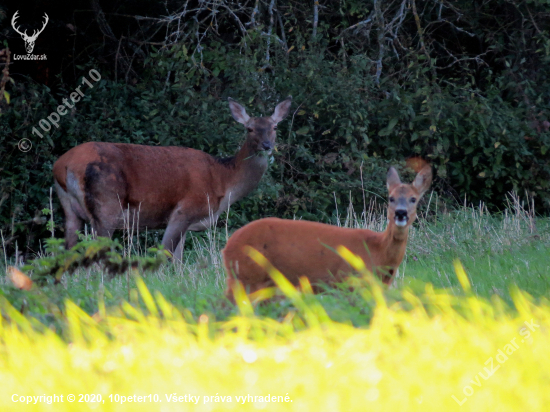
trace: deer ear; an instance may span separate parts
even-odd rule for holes
[[[241,105],[231,98],[228,98],[231,113],[234,119],[238,122],[244,125],[246,125],[250,118],[246,112],[245,108]]]
[[[417,175],[412,185],[416,189],[417,189],[421,196],[428,190],[431,185],[432,181],[432,171],[430,165],[425,165],[427,166],[423,167]]]
[[[276,107],[272,116],[271,115],[272,120],[276,123],[278,123],[284,119],[288,114],[291,106],[292,101],[292,97],[288,96],[285,100],[279,103]]]
[[[391,166],[387,174],[387,184],[388,192],[390,192],[397,186],[401,184],[401,182],[398,174],[395,168]]]

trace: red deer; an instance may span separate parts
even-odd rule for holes
[[[254,262],[247,254],[247,246],[257,250],[293,284],[298,285],[300,277],[306,276],[312,284],[320,282],[330,283],[343,280],[353,269],[334,251],[339,246],[344,246],[363,259],[367,268],[371,271],[376,268],[376,273],[385,284],[390,284],[404,256],[407,243],[409,228],[416,218],[416,212],[418,201],[430,186],[432,179],[431,167],[427,165],[420,170],[412,184],[402,184],[395,168],[390,168],[387,177],[387,186],[389,194],[389,202],[387,210],[388,225],[384,232],[376,232],[366,229],[343,228],[321,223],[296,220],[286,220],[275,218],[265,218],[250,223],[236,231],[229,239],[223,253],[224,264],[227,272],[227,285],[226,296],[232,300],[232,291],[236,281],[240,281],[252,293],[260,289],[274,285],[266,270]]]
[[[272,115],[265,117],[249,117],[244,107],[230,98],[229,105],[233,118],[247,128],[247,138],[236,155],[229,158],[216,158],[202,151],[183,147],[168,147],[115,143],[89,142],[72,148],[57,160],[53,168],[56,189],[65,213],[65,233],[66,245],[69,249],[78,241],[76,230],[81,230],[84,222],[90,222],[93,231],[99,236],[111,236],[114,230],[124,227],[123,211],[129,208],[131,213],[138,213],[139,227],[156,228],[167,227],[161,244],[180,259],[187,230],[200,231],[210,226],[214,220],[232,204],[245,196],[256,188],[268,165],[268,158],[260,152],[270,153],[275,144],[277,124],[287,116],[291,105],[291,96],[277,105]]]

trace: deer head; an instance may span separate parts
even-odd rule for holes
[[[32,53],[35,45],[35,42],[39,34],[43,31],[49,20],[48,15],[44,12],[45,20],[41,29],[39,30],[34,30],[32,36],[28,36],[26,32],[21,32],[16,26],[16,20],[19,16],[18,17],[18,12],[18,11],[14,14],[11,22],[14,29],[17,33],[21,35],[25,43],[25,47],[28,54]]]
[[[291,96],[289,96],[276,106],[274,112],[271,116],[263,117],[250,117],[246,112],[245,108],[234,100],[229,98],[229,104],[233,118],[238,122],[244,125],[248,131],[247,141],[253,148],[255,152],[265,151],[269,153],[274,148],[275,144],[277,125],[280,122],[288,115],[292,100]]]
[[[388,219],[390,224],[395,224],[398,228],[403,229],[407,228],[413,223],[416,218],[416,213],[418,201],[431,185],[432,179],[432,175],[431,166],[427,165],[420,170],[412,184],[405,184],[401,183],[398,173],[392,166],[387,173],[387,186],[389,194]]]

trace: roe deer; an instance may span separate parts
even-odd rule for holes
[[[432,179],[431,167],[427,164],[417,175],[412,184],[402,184],[396,170],[391,166],[387,175],[387,186],[389,194],[389,202],[387,210],[388,225],[384,232],[376,232],[366,229],[343,228],[321,223],[296,220],[286,220],[275,218],[265,218],[250,223],[236,231],[229,239],[223,253],[224,264],[227,272],[227,286],[226,295],[232,301],[232,290],[235,282],[240,281],[245,287],[249,287],[249,293],[274,285],[267,272],[250,258],[243,249],[248,245],[258,251],[293,284],[298,285],[300,277],[306,276],[313,285],[319,281],[329,283],[341,280],[353,270],[334,250],[342,245],[363,259],[367,268],[372,272],[375,267],[377,274],[385,284],[390,284],[405,254],[409,229],[416,217],[416,210],[418,201],[430,186]]]
[[[199,231],[210,226],[215,219],[232,204],[245,196],[256,188],[268,165],[268,157],[260,155],[262,151],[271,152],[275,144],[277,124],[287,116],[291,105],[291,96],[277,105],[272,115],[267,117],[249,117],[244,107],[230,98],[229,105],[233,118],[247,128],[247,138],[236,155],[228,158],[216,158],[202,151],[183,147],[168,147],[115,143],[88,142],[72,148],[57,160],[53,168],[56,189],[65,213],[65,232],[66,246],[70,249],[77,241],[76,231],[81,229],[84,222],[91,222],[92,230],[100,236],[111,236],[114,230],[124,228],[123,209],[129,208],[132,214],[138,213],[139,227],[156,228],[167,227],[162,242],[163,246],[180,259],[183,248],[186,230]]]

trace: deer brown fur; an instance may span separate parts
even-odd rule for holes
[[[252,260],[246,253],[246,246],[252,247],[264,255],[268,261],[294,284],[298,286],[300,277],[305,276],[314,284],[320,282],[330,283],[341,280],[352,271],[350,267],[334,250],[339,246],[344,246],[363,259],[367,268],[381,277],[384,283],[390,284],[404,256],[407,243],[409,228],[416,218],[416,209],[418,201],[430,186],[432,178],[431,166],[426,166],[417,175],[412,184],[402,184],[396,171],[393,167],[388,171],[387,182],[389,201],[387,212],[388,224],[385,232],[376,232],[366,229],[343,228],[320,223],[296,220],[286,220],[275,218],[267,218],[254,221],[238,230],[232,235],[223,251],[224,264],[227,272],[227,287],[226,294],[231,300],[234,283],[239,280],[251,293],[274,284],[266,271]]]
[[[84,222],[90,222],[93,230],[100,236],[111,236],[114,230],[123,228],[124,222],[123,215],[129,207],[129,217],[139,223],[139,227],[152,229],[167,227],[161,244],[180,258],[186,230],[203,230],[233,203],[250,193],[258,184],[267,167],[267,157],[259,154],[263,151],[269,152],[274,148],[277,124],[287,116],[291,103],[291,97],[278,104],[272,116],[250,118],[243,106],[229,98],[229,104],[233,117],[247,128],[247,139],[234,157],[219,159],[199,150],[182,147],[164,147],[129,144],[90,142],[74,147],[58,159],[53,168],[56,189],[65,213],[65,235],[67,247],[72,247],[77,241],[76,231],[81,230]]]

